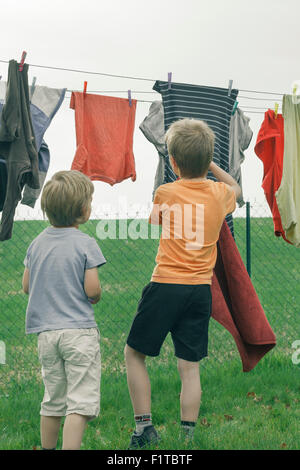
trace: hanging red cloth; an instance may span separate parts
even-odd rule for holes
[[[85,174],[92,180],[100,180],[113,185],[130,177],[134,182],[136,178],[135,164],[133,150],[133,135],[135,122],[136,106],[137,101],[132,99],[130,107],[128,99],[96,95],[78,92],[72,92],[70,106],[75,112],[76,139],[77,145],[76,153],[71,168],[73,170],[77,170]]]
[[[282,236],[285,241],[291,244],[287,239],[282,225],[281,218],[277,204],[275,194],[279,187],[281,182],[283,169],[284,139],[284,120],[282,114],[277,114],[277,118],[275,120],[275,112],[270,109],[265,113],[265,117],[258,134],[256,144],[254,150],[259,159],[262,161],[264,168],[264,172],[262,184],[266,199],[270,208],[273,218],[274,228],[274,232],[277,237]]]
[[[235,340],[242,362],[244,372],[251,371],[265,354],[273,348],[276,344],[276,338],[268,321],[244,264],[226,221],[224,221],[220,233],[219,240],[217,246],[218,254],[211,285],[212,295],[212,317],[228,330]]]

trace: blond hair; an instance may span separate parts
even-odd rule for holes
[[[43,189],[41,200],[41,207],[44,214],[46,214],[51,224],[55,226],[71,226],[75,224],[84,223],[83,211],[88,208],[90,202],[94,191],[94,187],[91,181],[87,176],[80,172],[75,170],[68,171],[60,171],[54,174],[51,180],[46,183]]]
[[[204,176],[208,169],[209,165],[213,158],[215,135],[211,128],[203,121],[199,120],[185,118],[177,121],[171,125],[166,133],[165,138],[168,149],[168,153],[173,157],[183,177],[194,178]]]

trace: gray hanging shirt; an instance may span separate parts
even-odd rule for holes
[[[139,127],[149,142],[151,142],[157,149],[159,158],[159,162],[156,171],[152,199],[154,199],[154,195],[156,190],[160,185],[164,184],[165,162],[167,155],[167,151],[164,138],[165,137],[164,120],[164,112],[163,105],[161,101],[154,101],[151,105],[149,110],[149,114],[145,118]]]
[[[250,118],[245,115],[241,109],[237,108],[235,113],[232,117],[230,123],[230,130],[229,153],[229,173],[238,183],[242,190],[242,182],[241,165],[245,158],[244,152],[249,146],[253,135],[253,131],[251,129],[249,125]],[[241,208],[245,203],[243,199],[243,191],[241,195],[237,202]]]
[[[29,297],[26,315],[26,333],[39,333],[43,331],[70,328],[91,328],[97,326],[94,316],[94,311],[84,291],[84,280],[85,270],[103,265],[106,261],[95,239],[73,227],[63,228],[55,228],[50,226],[38,235],[29,246],[25,259],[24,264],[29,270]]]
[[[22,71],[19,71],[19,64],[12,59],[9,63],[8,74],[7,91],[5,101],[1,115],[0,138],[0,157],[6,161],[7,171],[7,186],[0,227],[0,240],[2,241],[10,239],[12,235],[14,215],[17,205],[21,198],[24,185],[27,184],[33,189],[40,189],[38,169],[38,154],[31,117],[29,97],[28,78],[28,64],[24,64]]]

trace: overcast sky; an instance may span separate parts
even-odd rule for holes
[[[27,51],[26,63],[153,79],[167,80],[168,72],[172,72],[174,81],[210,86],[227,87],[229,79],[233,79],[233,87],[242,90],[266,91],[290,94],[293,82],[300,79],[299,62],[300,31],[299,26],[300,4],[298,0],[211,0],[207,1],[197,0],[112,0],[108,1],[96,0],[47,0],[1,0],[1,60],[20,60],[23,49]],[[154,176],[158,160],[157,153],[153,145],[149,143],[139,129],[139,125],[148,113],[150,103],[137,102],[134,150],[137,174],[136,183],[130,179],[112,187],[105,182],[95,182],[94,208],[98,210],[101,204],[112,204],[117,207],[119,199],[126,197],[129,204],[139,203],[145,205],[151,203]],[[264,111],[274,107],[276,101],[281,104],[282,97],[240,91],[239,102],[241,109],[262,108],[260,114],[246,113],[251,119],[250,124],[254,134],[242,167],[244,199],[265,201],[261,187],[262,177],[262,165],[253,151],[259,129],[264,117]],[[38,68],[29,66],[29,83],[36,75],[37,84],[82,91],[84,79],[88,81],[88,90],[129,90],[152,91],[153,82],[133,80]],[[76,148],[74,111],[69,108],[69,92],[66,98],[45,135],[45,139],[50,149],[51,160],[47,180],[57,171],[70,169]],[[155,100],[160,99],[160,94],[131,93],[134,99]],[[18,213],[36,217],[36,211],[21,205]],[[0,63],[0,74],[3,80],[7,79],[8,64]],[[113,96],[126,97],[126,93],[112,93]],[[264,100],[246,99],[245,96]]]

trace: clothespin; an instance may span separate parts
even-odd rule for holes
[[[279,104],[277,103],[275,103],[275,119],[277,119],[278,110]]]
[[[23,51],[21,59],[19,66],[19,71],[21,72],[23,69],[24,64],[27,53],[26,51]]]
[[[294,84],[293,91],[292,100],[293,104],[297,104],[298,102],[297,98],[297,94],[298,84],[296,84],[298,83]]]
[[[0,81],[2,79],[2,75],[0,75]]]
[[[231,92],[233,84],[233,80],[229,80],[228,89],[228,96],[231,96]]]
[[[168,75],[168,90],[172,89],[171,88],[172,74],[172,72],[169,72]]]
[[[131,107],[132,106],[131,91],[132,90],[128,90],[128,94],[129,106]]]
[[[87,81],[84,81],[84,88],[83,93],[86,94],[87,86]]]
[[[232,115],[234,115],[238,105],[238,101],[236,100],[234,104],[233,110],[232,111]]]
[[[35,88],[35,86],[37,78],[35,77],[33,77],[31,88],[31,96],[32,98]]]

